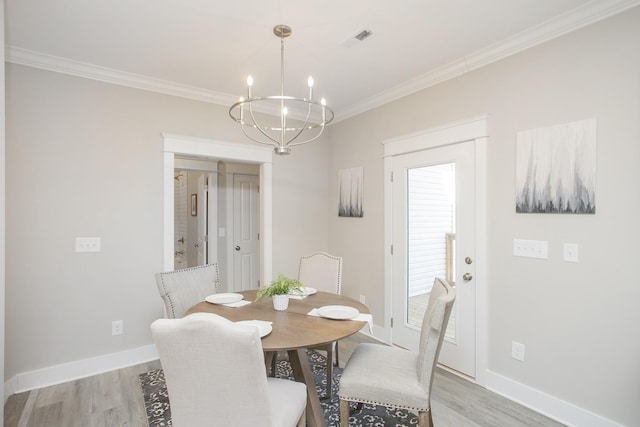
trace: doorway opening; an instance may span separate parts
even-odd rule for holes
[[[241,163],[253,165],[259,172],[259,184],[261,189],[258,199],[259,223],[259,278],[262,283],[269,283],[272,275],[272,150],[264,147],[218,141],[175,135],[163,135],[163,195],[163,271],[170,271],[174,269],[176,250],[175,219],[175,191],[174,184],[175,178],[176,160],[185,159],[192,161]],[[214,229],[219,233],[216,217],[216,225]],[[212,251],[216,245],[208,245]],[[209,233],[213,226],[209,225]],[[219,252],[215,255],[219,259]]]

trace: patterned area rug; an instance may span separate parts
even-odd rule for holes
[[[140,380],[142,388],[149,427],[164,426],[171,426],[170,406],[162,369],[150,371],[140,375]],[[362,410],[355,410],[353,405],[348,426],[379,427],[390,426],[397,427],[418,425],[417,415],[411,412],[382,406],[370,405],[365,404]],[[316,384],[316,388],[321,399],[321,404],[328,427],[339,427],[339,401],[337,395],[339,382],[343,369],[335,366],[333,370],[332,393],[332,400],[326,399],[326,376],[325,357],[314,351],[309,351],[308,356]],[[292,373],[290,365],[287,360],[281,360],[283,355],[280,355],[277,366],[277,376],[281,378],[292,378]]]

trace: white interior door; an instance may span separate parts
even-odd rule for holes
[[[440,363],[475,378],[475,288],[474,284],[475,232],[475,175],[474,142],[470,141],[394,156],[392,160],[393,179],[392,190],[392,236],[393,248],[392,271],[392,315],[393,319],[392,338],[393,343],[417,351],[421,324],[431,288],[435,277],[447,278],[456,288],[456,299],[439,359]]]
[[[242,290],[255,289],[259,288],[259,200],[258,193],[259,177],[255,175],[233,174],[233,185],[233,284],[233,290],[238,291]]]

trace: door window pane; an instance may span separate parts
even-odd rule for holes
[[[451,245],[455,231],[455,162],[437,165],[414,168],[407,171],[407,292],[407,324],[420,328],[435,277],[448,278],[455,272],[454,257],[455,250],[451,250]]]

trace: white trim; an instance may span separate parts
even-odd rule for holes
[[[640,0],[611,0],[604,2],[600,0],[594,0],[586,4],[515,35],[408,81],[349,106],[341,111],[336,111],[335,123],[453,78],[566,34],[625,11],[640,4]],[[13,63],[144,90],[206,102],[228,106],[236,102],[238,96],[220,93],[205,89],[154,78],[46,54],[13,46],[7,46],[5,52],[5,60]]]
[[[487,155],[489,137],[482,137],[475,140],[476,205],[476,258],[483,262],[477,262],[475,267],[476,305],[476,350],[475,381],[478,385],[486,386],[486,369],[488,365],[488,343],[489,339],[487,286],[488,280],[487,272],[488,236],[488,208],[487,204],[488,196],[488,174],[487,170],[488,160]],[[485,310],[478,310],[481,306]]]
[[[5,397],[17,393],[62,383],[103,373],[159,359],[155,344],[81,360],[18,374],[7,381],[4,386]]]
[[[392,157],[405,154],[460,142],[473,140],[475,148],[476,198],[475,204],[476,216],[476,251],[475,270],[476,302],[475,383],[485,387],[488,362],[487,285],[487,207],[486,203],[487,193],[487,171],[488,115],[483,115],[450,123],[412,134],[383,141],[384,171],[384,180],[385,272],[385,312],[390,319],[392,312],[392,257],[390,251],[392,243],[392,183],[390,179],[393,168]],[[385,342],[390,343],[392,335],[390,323],[384,318],[384,329],[380,335],[384,337]]]
[[[488,115],[483,115],[463,120],[453,122],[440,126],[383,141],[384,157],[399,155],[452,144],[488,136]]]
[[[599,415],[521,383],[515,381],[489,370],[486,373],[487,381],[486,388],[496,393],[557,421],[569,426],[592,427],[622,427],[622,425]]]
[[[163,134],[164,139],[163,144],[163,192],[164,196],[163,209],[163,267],[164,271],[174,270],[174,190],[173,185],[175,156],[199,157],[210,160],[225,160],[260,164],[260,260],[260,273],[261,283],[270,283],[272,276],[272,163],[273,150],[263,146],[204,139],[171,134]]]
[[[7,46],[5,58],[8,62],[99,81],[153,92],[222,105],[230,105],[237,101],[237,97],[200,88],[132,73],[73,60],[13,46]]]

